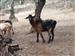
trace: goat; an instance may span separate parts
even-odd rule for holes
[[[12,26],[12,22],[9,20],[5,20],[4,24],[5,23],[10,23]]]
[[[12,26],[12,22],[9,20],[0,20],[0,23],[10,23]]]
[[[41,35],[43,42],[44,43],[45,43],[44,36],[43,38],[42,32],[47,31],[49,36],[48,44],[49,43],[51,43],[49,42],[54,40],[54,30],[57,23],[55,20],[47,20],[43,21],[45,20],[41,20],[35,21],[34,18],[35,20],[35,16],[29,15],[29,16],[25,18],[28,19],[29,19],[30,23],[37,33],[37,38],[36,42],[39,42],[39,33]],[[50,34],[51,34],[51,35],[50,36]]]
[[[13,27],[12,26],[12,22],[9,20],[0,20],[0,23],[7,23],[11,24],[11,26],[13,34],[14,34]]]
[[[12,23],[10,20],[5,20],[4,24],[5,23],[7,23],[11,24],[11,29],[12,27],[11,31],[12,29],[12,34],[14,34]]]
[[[8,20],[4,20],[0,21],[0,30],[3,36],[4,35],[7,33],[10,34],[10,33],[14,34],[14,32],[12,26],[12,22]]]

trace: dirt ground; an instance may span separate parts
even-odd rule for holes
[[[15,36],[14,34],[13,38],[15,41],[15,43],[18,43],[22,49],[23,50],[18,51],[18,56],[75,56],[75,40],[74,42],[75,38],[74,39],[75,35],[75,25],[66,25],[58,26],[57,24],[55,31],[55,36],[54,41],[48,44],[47,42],[48,40],[48,34],[45,32],[43,32],[44,37],[46,41],[46,43],[42,43],[42,41],[40,37],[40,42],[38,43],[36,43],[36,33],[27,34],[30,30],[30,25],[28,24],[23,25],[25,24],[23,24],[18,26],[18,24],[21,24],[19,23],[13,23],[17,25],[15,27],[14,25]],[[59,21],[62,22],[64,23],[64,21]]]
[[[29,21],[24,19],[27,15],[27,13],[30,14],[28,12],[26,13],[21,14],[23,15],[19,14],[15,16],[18,18],[19,18],[19,22],[17,22],[15,23],[14,21],[13,26],[15,34],[11,37],[16,41],[13,41],[13,43],[18,43],[22,49],[23,50],[21,50],[17,52],[17,56],[75,56],[75,37],[74,39],[75,35],[75,15],[74,17],[75,13],[72,12],[68,13],[67,12],[63,13],[60,11],[61,12],[57,11],[54,11],[47,10],[43,11],[46,12],[42,14],[42,17],[46,18],[50,18],[49,17],[54,19],[57,20],[57,24],[55,30],[55,36],[54,41],[48,44],[47,42],[48,40],[48,36],[47,32],[43,32],[44,37],[46,41],[46,43],[42,43],[42,39],[40,37],[40,42],[38,43],[36,43],[36,33],[27,34],[31,31],[30,30],[31,24],[30,26]],[[52,13],[47,13],[50,12]],[[56,13],[59,12],[58,14]],[[5,18],[7,18],[6,16]]]

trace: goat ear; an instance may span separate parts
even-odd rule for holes
[[[24,19],[28,19],[28,17],[27,17]]]

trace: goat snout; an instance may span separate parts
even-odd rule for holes
[[[28,19],[33,17],[34,16],[30,15],[25,18],[26,19]]]
[[[26,19],[30,18],[28,17],[24,18]]]

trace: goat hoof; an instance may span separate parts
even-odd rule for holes
[[[40,41],[36,40],[37,43]]]
[[[52,40],[54,39],[50,40],[50,41],[54,41]]]
[[[48,41],[49,44],[51,41]]]
[[[14,31],[13,34],[14,36]]]
[[[45,43],[45,41],[42,42]]]

